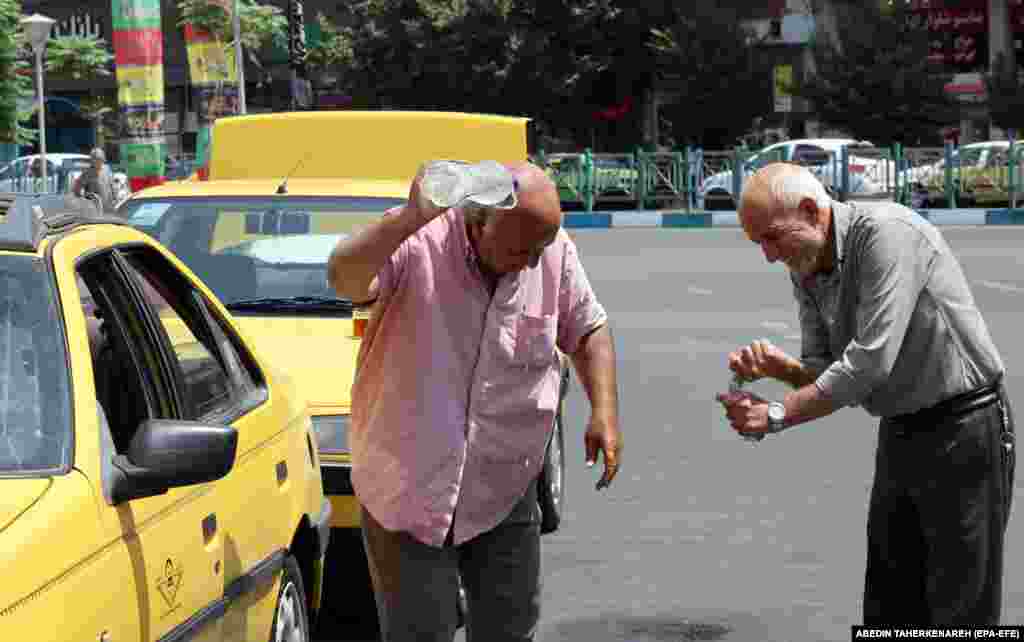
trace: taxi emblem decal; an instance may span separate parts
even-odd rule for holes
[[[169,610],[173,610],[179,606],[177,598],[178,592],[182,584],[183,569],[181,564],[175,564],[173,560],[169,558],[165,562],[163,572],[157,583],[157,587],[164,599]]]

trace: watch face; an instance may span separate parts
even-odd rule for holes
[[[785,408],[780,404],[773,403],[769,405],[768,414],[770,420],[776,422],[782,422],[785,418]]]

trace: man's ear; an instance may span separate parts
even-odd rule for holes
[[[817,204],[814,199],[807,197],[800,200],[799,209],[802,217],[809,223],[816,226],[819,222],[820,211]]]

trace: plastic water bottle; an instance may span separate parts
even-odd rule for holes
[[[730,382],[729,389],[729,393],[738,393],[743,391],[744,386],[748,381],[738,374],[734,374]],[[755,444],[763,440],[764,436],[764,433],[755,434],[749,433],[742,433],[741,435],[744,440],[750,443]]]
[[[516,181],[509,170],[496,161],[488,160],[473,164],[456,161],[432,161],[424,167],[420,187],[420,194],[433,206],[444,209],[454,207],[468,201],[482,206],[504,208],[514,207],[516,203]]]

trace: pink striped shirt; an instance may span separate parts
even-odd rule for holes
[[[405,240],[378,275],[379,291],[360,351],[354,384],[351,435],[353,487],[360,502],[387,530],[407,532],[426,544],[442,547],[450,528],[455,545],[496,527],[509,513],[539,472],[559,400],[559,364],[555,348],[572,355],[585,335],[606,323],[606,313],[594,296],[572,241],[563,229],[543,253],[537,266],[501,277],[492,298],[478,267],[461,212],[449,210]]]

